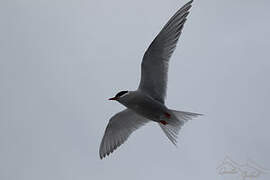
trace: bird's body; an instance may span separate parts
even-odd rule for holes
[[[165,105],[154,99],[150,96],[145,93],[138,90],[136,91],[129,91],[129,92],[128,96],[124,96],[119,102],[136,113],[144,117],[153,121],[159,122],[165,118],[167,112],[168,114],[169,112],[169,110]]]
[[[192,0],[186,4],[175,13],[152,42],[145,53],[143,59],[141,66],[141,80],[138,89],[134,91],[122,91],[109,100],[115,100],[128,108],[114,115],[110,120],[106,128],[99,150],[100,158],[102,158],[111,153],[123,143],[124,143],[132,132],[150,121],[158,123],[162,130],[172,143],[176,145],[178,132],[186,121],[192,119],[200,114],[169,109],[165,104],[165,100],[167,84],[168,68],[170,58],[176,46],[178,40],[180,36],[191,6]]]

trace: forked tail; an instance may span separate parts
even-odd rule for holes
[[[201,114],[189,112],[179,111],[173,110],[169,110],[176,116],[178,121],[174,121],[177,122],[173,124],[169,124],[163,125],[165,124],[159,123],[159,124],[161,128],[165,134],[174,145],[176,146],[178,134],[179,134],[179,131],[181,128],[187,121],[199,116],[203,115]]]

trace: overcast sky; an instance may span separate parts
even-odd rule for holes
[[[128,141],[107,158],[100,160],[98,153],[99,145],[109,118],[125,107],[115,102],[110,102],[106,100],[121,90],[131,90],[136,89],[140,78],[140,64],[144,51],[170,17],[188,1],[178,0],[138,0],[134,1],[120,0],[109,1],[101,0],[0,0],[0,7],[0,180],[98,180],[115,179],[119,180],[180,179],[190,180],[207,179],[211,180],[226,179],[241,179],[241,175],[219,175],[216,169],[226,156],[241,164],[251,160],[265,168],[270,168],[270,133],[269,129],[270,85],[270,34],[270,0],[195,0],[177,47],[170,64],[167,105],[174,109],[202,113],[206,115],[187,123],[180,133],[178,148],[175,148],[155,123],[151,123],[132,134]],[[260,180],[270,179],[270,171],[256,178]]]

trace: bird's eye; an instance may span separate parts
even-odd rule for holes
[[[122,91],[118,93],[117,93],[115,97],[120,97],[129,92],[127,91]]]

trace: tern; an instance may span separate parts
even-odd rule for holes
[[[122,91],[116,94],[115,97],[110,98],[109,100],[117,101],[126,107],[126,109],[116,114],[110,119],[101,142],[99,150],[99,155],[101,159],[107,156],[111,153],[128,139],[132,132],[149,122],[157,122],[170,141],[176,146],[179,131],[186,121],[187,121],[202,114],[172,110],[167,107],[164,102],[166,95],[169,60],[175,49],[178,40],[181,34],[184,24],[186,21],[193,0],[191,0],[178,10],[169,20],[152,42],[144,54],[141,66],[141,80],[138,89],[134,91]]]

